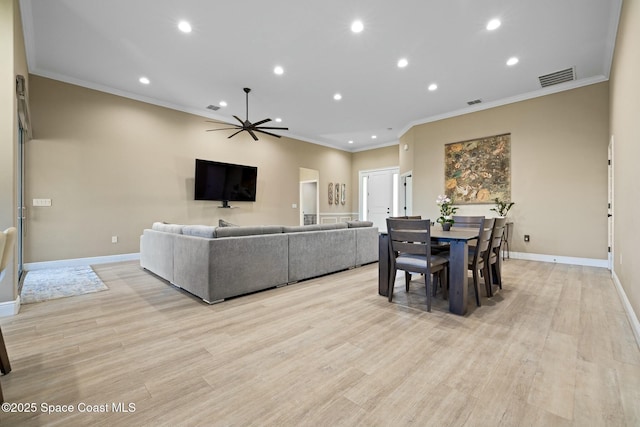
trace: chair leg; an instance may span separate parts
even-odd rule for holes
[[[489,265],[485,264],[483,267],[484,273],[484,278],[486,294],[487,297],[491,297],[493,296],[492,289],[492,270]]]
[[[405,271],[405,291],[408,292],[409,292],[410,286],[411,277],[411,273],[407,271]]]
[[[390,268],[389,284],[388,291],[388,302],[392,302],[394,289],[395,285],[395,282],[397,271],[395,268]]]
[[[424,276],[426,292],[427,304],[427,311],[431,313],[431,304],[432,282],[431,275],[429,274],[425,274]]]
[[[496,261],[496,263],[492,264],[492,268],[496,283],[500,289],[502,289],[501,274],[501,264],[499,256]]]
[[[4,374],[8,374],[11,370],[11,368],[8,356],[1,329],[0,330],[0,371]]]
[[[479,281],[478,272],[477,268],[474,268],[472,274],[473,272],[473,282],[475,294],[476,303],[479,308],[481,306],[479,296],[479,292],[478,283]]]

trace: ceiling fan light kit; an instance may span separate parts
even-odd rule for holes
[[[216,129],[209,129],[206,131],[233,130],[237,130],[227,138],[230,138],[244,131],[248,132],[255,141],[258,141],[258,138],[254,132],[258,132],[279,138],[282,136],[266,131],[269,130],[288,130],[288,127],[279,127],[259,126],[271,121],[271,119],[267,118],[254,123],[250,123],[248,116],[248,96],[251,91],[251,88],[244,88],[246,99],[246,120],[243,120],[233,114],[233,116],[241,125],[233,124],[229,124],[232,127],[228,127]],[[228,123],[222,122],[220,121],[208,120],[208,122],[227,125]]]

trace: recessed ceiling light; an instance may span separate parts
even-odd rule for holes
[[[337,101],[342,99],[342,95],[340,93],[336,93],[335,95],[334,93],[333,99]]]
[[[408,60],[405,58],[401,58],[403,59],[398,60],[397,66],[400,68],[403,68],[407,66],[408,64]]]
[[[274,73],[277,75],[282,75],[284,72],[284,70],[282,66],[276,66],[274,69]]]
[[[486,25],[487,30],[491,31],[496,29],[501,26],[501,21],[498,19],[493,19],[488,22],[487,27]]]
[[[192,28],[189,22],[183,20],[178,23],[178,26],[179,30],[185,33],[190,33],[192,30]]]
[[[348,142],[349,144],[353,144],[354,141],[353,140],[349,140]]]
[[[358,20],[356,20],[352,22],[351,27],[351,31],[355,33],[359,33],[363,31],[364,26],[362,21]]]
[[[146,77],[140,77],[139,80],[139,82],[146,85],[150,84],[150,80]]]
[[[220,101],[219,104],[222,107],[226,107],[228,105],[226,101]]]
[[[516,57],[512,57],[508,59],[506,63],[508,66],[512,66],[517,64],[519,61],[520,60]]]
[[[428,88],[429,91],[434,91],[438,88],[437,84],[433,83],[429,85]]]
[[[377,135],[372,135],[371,138],[373,139],[377,139]]]
[[[279,122],[278,123],[282,122],[282,119],[280,118],[275,118],[275,122]]]

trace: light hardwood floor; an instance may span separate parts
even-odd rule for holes
[[[23,306],[17,316],[0,320],[13,370],[0,378],[6,402],[38,404],[36,413],[0,413],[0,425],[82,425],[347,426],[636,426],[640,425],[640,353],[607,269],[512,260],[504,263],[504,289],[491,299],[481,297],[482,307],[476,308],[471,287],[468,313],[464,318],[449,313],[439,293],[431,313],[426,312],[423,286],[417,278],[406,295],[402,277],[398,280],[393,304],[377,294],[377,264],[239,298],[209,306],[141,269],[136,262],[94,266],[109,291]],[[74,405],[74,413],[41,413],[42,405]],[[81,404],[109,406],[109,413],[80,413]],[[111,404],[135,404],[135,412],[116,413]]]

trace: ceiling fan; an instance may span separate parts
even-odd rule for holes
[[[234,115],[232,116],[241,123],[239,125],[226,123],[224,122],[212,120],[206,120],[208,122],[233,126],[229,127],[216,129],[209,129],[206,131],[233,130],[239,129],[227,138],[231,138],[241,132],[246,131],[250,134],[255,141],[258,141],[258,137],[254,133],[259,132],[279,138],[282,136],[266,131],[267,130],[288,130],[288,127],[277,127],[259,126],[265,123],[270,122],[271,118],[264,119],[255,123],[251,123],[248,118],[248,96],[251,90],[250,88],[243,88],[246,95],[246,120],[244,121]]]

